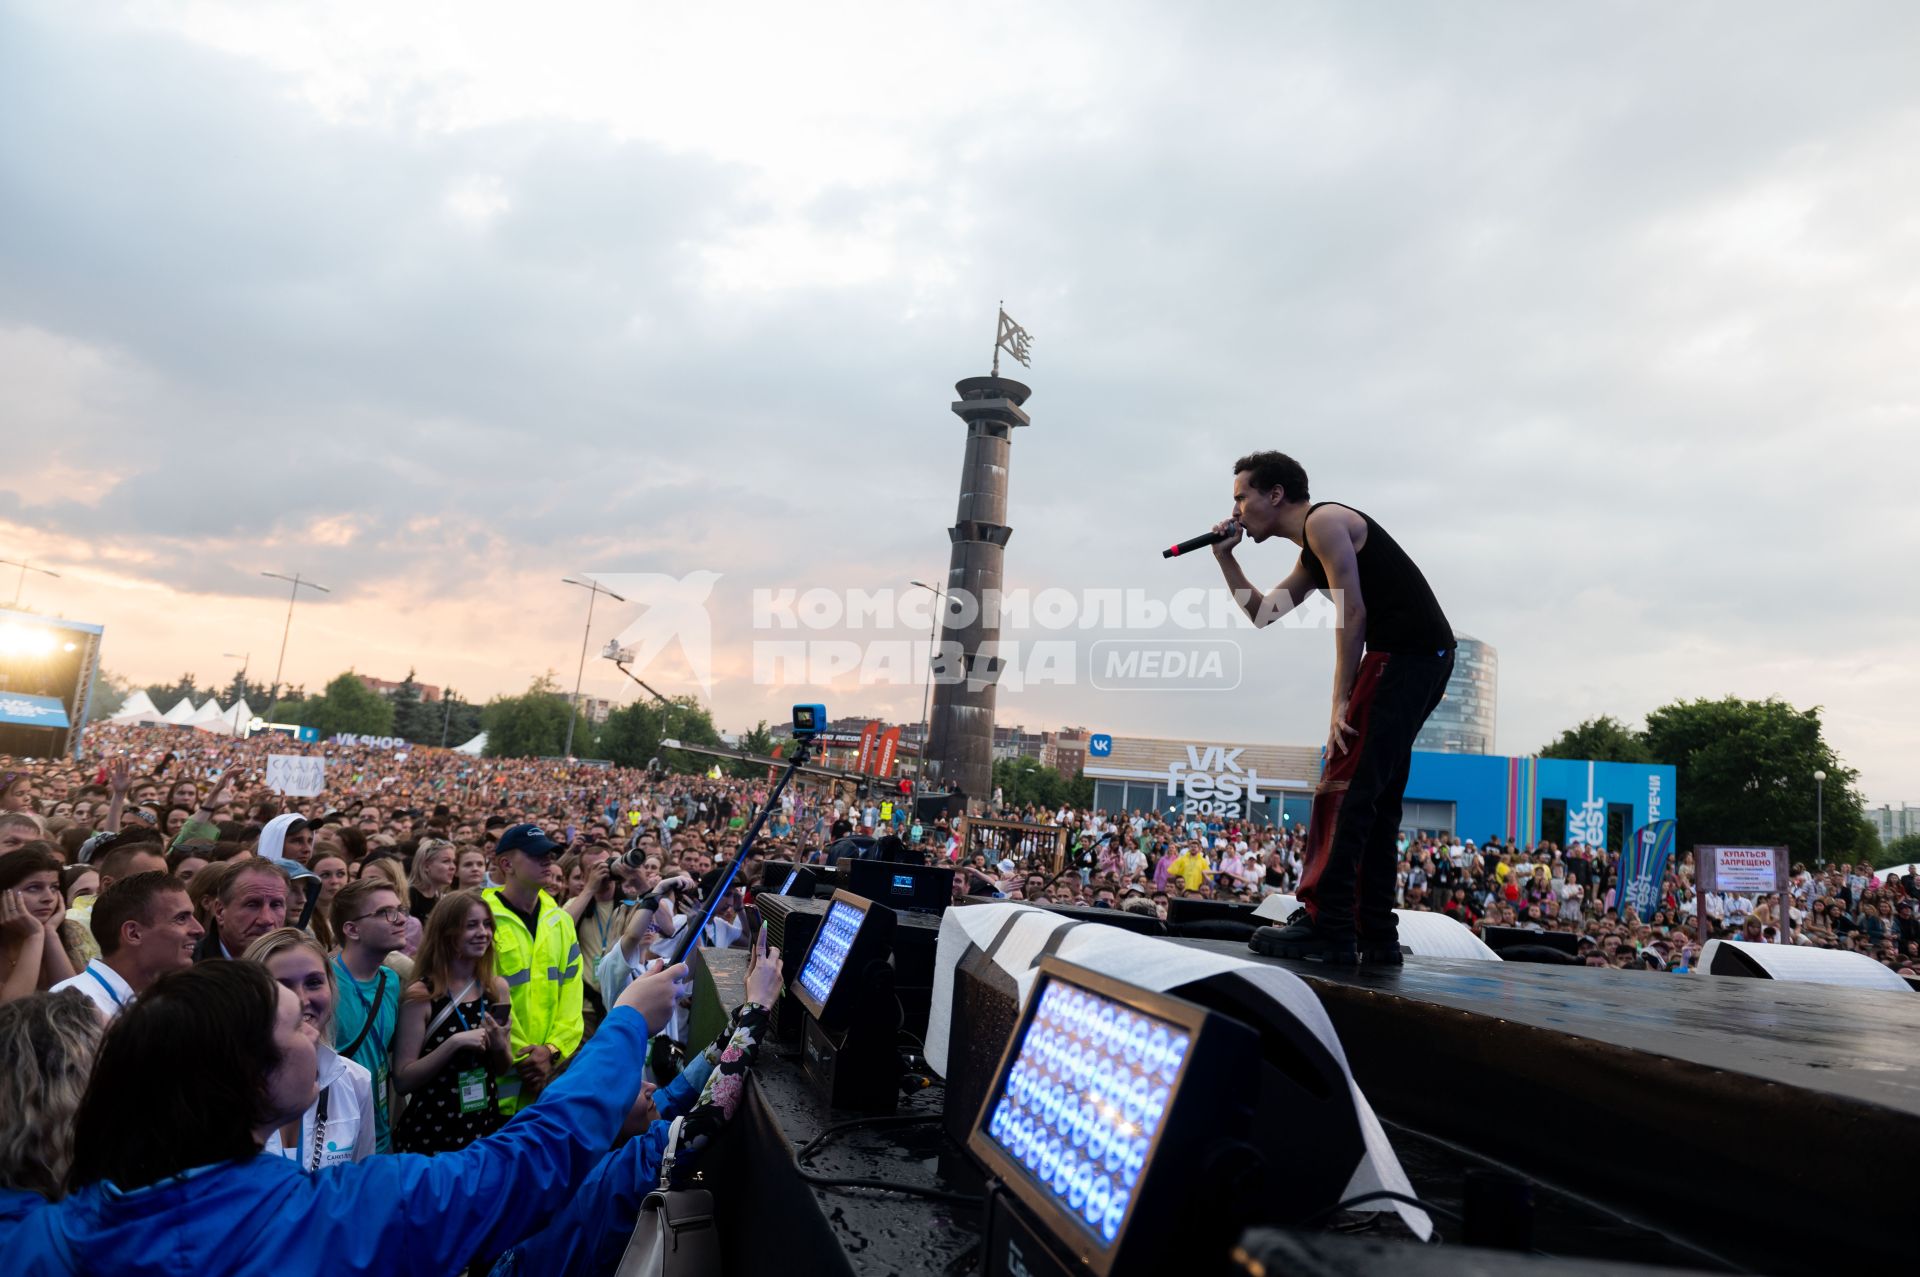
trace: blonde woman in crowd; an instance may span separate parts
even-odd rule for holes
[[[9,1197],[35,1195],[52,1201],[61,1198],[73,1151],[73,1124],[103,1030],[103,1022],[92,1002],[78,993],[34,994],[0,1007],[0,1114],[6,1119],[0,1122],[0,1219],[11,1213]]]
[[[302,1025],[311,1025],[318,1036],[318,1090],[315,1100],[300,1117],[274,1130],[263,1151],[294,1161],[307,1172],[364,1159],[374,1153],[376,1130],[372,1078],[367,1068],[334,1052],[330,1046],[337,993],[332,964],[317,939],[295,928],[283,926],[262,936],[247,947],[242,960],[262,965],[277,984],[291,991],[299,1001]]]
[[[429,838],[421,841],[415,850],[409,882],[409,891],[402,898],[409,900],[409,913],[424,926],[440,896],[454,889],[457,878],[457,856],[454,844],[447,839]]]

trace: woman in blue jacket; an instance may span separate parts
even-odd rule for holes
[[[12,1273],[232,1274],[455,1273],[477,1255],[502,1255],[513,1268],[515,1245],[527,1240],[546,1261],[581,1259],[549,1235],[557,1214],[606,1227],[608,1217],[580,1218],[610,1196],[649,1188],[622,1178],[647,1175],[659,1157],[652,1134],[608,1155],[639,1089],[650,1024],[666,1022],[686,967],[652,972],[628,986],[588,1046],[540,1099],[498,1132],[460,1151],[433,1157],[393,1154],[308,1174],[284,1159],[259,1155],[267,1134],[302,1113],[315,1099],[316,1041],[295,997],[251,963],[210,962],[163,978],[120,1017],[103,1046],[76,1122],[76,1149],[67,1198],[0,1219],[0,1248]]]
[[[538,1232],[509,1251],[491,1270],[492,1277],[515,1277],[521,1273],[555,1277],[613,1272],[631,1236],[642,1201],[659,1182],[661,1162],[674,1127],[680,1127],[671,1187],[682,1187],[706,1146],[732,1117],[744,1092],[745,1075],[770,1024],[770,1010],[783,984],[777,948],[768,956],[764,929],[747,975],[745,1001],[733,1014],[729,1028],[667,1085],[642,1095],[622,1131],[635,1137],[601,1160],[565,1209]]]

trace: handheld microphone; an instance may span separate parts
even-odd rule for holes
[[[1163,551],[1163,558],[1170,558],[1216,544],[1226,538],[1228,533],[1210,532],[1209,533],[1181,542]]]

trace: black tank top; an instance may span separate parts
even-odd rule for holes
[[[1366,649],[1386,653],[1436,652],[1457,646],[1451,627],[1422,572],[1384,529],[1364,512],[1353,510],[1365,520],[1368,537],[1356,557],[1362,598],[1366,611]],[[1312,550],[1303,545],[1300,558],[1315,589],[1327,589],[1330,582],[1324,567]],[[1322,506],[1343,504],[1323,501],[1309,507],[1308,518]]]

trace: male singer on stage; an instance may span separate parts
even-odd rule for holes
[[[1214,552],[1233,594],[1257,627],[1272,623],[1316,590],[1327,591],[1339,610],[1330,722],[1322,775],[1314,797],[1297,910],[1283,927],[1263,927],[1250,942],[1258,953],[1336,963],[1400,964],[1401,954],[1393,910],[1398,831],[1414,740],[1423,722],[1442,699],[1454,661],[1455,638],[1449,623],[1421,571],[1382,526],[1362,512],[1334,502],[1310,503],[1308,476],[1297,461],[1275,450],[1243,456],[1234,466],[1233,517],[1217,525]],[[1271,594],[1253,588],[1233,554],[1244,534],[1257,543],[1278,536],[1302,546],[1297,564]]]

